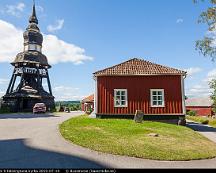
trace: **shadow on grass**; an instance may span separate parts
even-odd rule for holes
[[[215,128],[205,125],[194,122],[187,122],[187,127],[188,127],[194,130],[194,131],[203,132],[216,132],[216,128]]]
[[[0,168],[30,168],[48,168],[65,169],[70,168],[79,169],[86,168],[84,169],[99,168],[105,168],[105,166],[99,163],[80,157],[79,157],[72,155],[60,153],[55,152],[46,150],[38,149],[27,146],[27,139],[16,139],[12,140],[0,140],[0,151],[1,155],[0,160]]]

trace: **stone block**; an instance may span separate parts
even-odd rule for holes
[[[178,121],[178,125],[182,126],[186,126],[186,121],[185,117],[180,117]]]
[[[136,110],[135,116],[134,117],[134,121],[137,123],[142,123],[144,114],[141,110]]]

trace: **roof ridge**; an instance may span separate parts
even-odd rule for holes
[[[188,73],[184,71],[179,69],[166,66],[151,62],[147,60],[139,58],[130,58],[130,59],[126,61],[110,67],[97,71],[94,73],[93,74],[95,75],[99,73],[106,73],[107,70],[110,76],[111,75],[115,75],[119,73],[122,74],[130,74],[131,70],[132,71],[131,75],[142,74],[180,74],[184,74]],[[137,67],[137,69],[128,67],[127,64],[130,65],[131,65],[131,67]],[[132,63],[130,64],[130,62],[138,62],[136,63]],[[133,72],[134,69],[137,72]],[[119,66],[119,70],[118,68]],[[114,73],[116,74],[113,74]]]
[[[94,74],[107,70],[115,67],[128,62],[133,60],[137,58],[133,58],[131,59],[130,59],[126,61],[120,63],[113,66],[108,67],[104,69],[97,71],[92,74]]]
[[[147,61],[148,62],[154,65],[157,65],[158,66],[167,68],[179,71],[186,73],[188,73],[184,71],[176,68],[170,67],[169,67],[165,65],[158,64],[153,62]]]

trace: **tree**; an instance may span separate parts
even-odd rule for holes
[[[211,96],[211,98],[213,102],[212,106],[214,108],[212,109],[215,114],[216,112],[216,79],[213,79],[209,84],[210,88],[213,90]]]
[[[208,34],[204,36],[205,37],[201,40],[196,41],[196,50],[197,50],[206,57],[209,56],[212,60],[213,62],[216,58],[216,20],[216,0],[208,0],[208,2],[212,5],[207,10],[202,12],[199,17],[198,22],[198,23],[202,23],[207,24],[208,28]],[[198,3],[200,1],[206,1],[204,0],[192,0],[195,2],[193,3]]]

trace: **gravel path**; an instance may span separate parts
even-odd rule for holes
[[[52,114],[46,115],[18,114],[14,114],[0,115],[0,168],[216,168],[216,159],[195,161],[180,162],[160,161],[156,161],[113,155],[100,153],[74,145],[63,139],[59,132],[58,125],[69,118],[82,114],[82,112],[75,112],[68,114],[65,113],[54,116]]]
[[[210,126],[197,123],[196,123],[192,121],[187,120],[187,126],[191,128],[204,136],[216,143],[216,128],[214,128]]]

